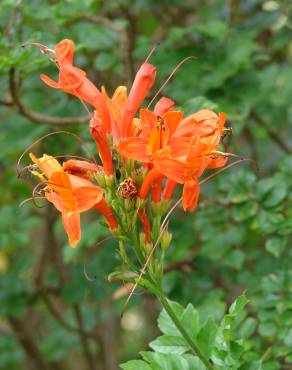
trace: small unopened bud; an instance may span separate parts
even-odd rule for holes
[[[103,172],[99,172],[95,174],[95,178],[98,184],[99,185],[103,188],[107,187],[106,186],[106,182],[105,177]]]
[[[114,181],[114,176],[110,175],[109,176],[105,176],[105,181],[106,185],[108,188],[112,188]]]
[[[165,251],[169,248],[172,238],[172,234],[167,231],[165,231],[162,236],[161,239],[161,248]]]

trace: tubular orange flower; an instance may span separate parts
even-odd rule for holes
[[[156,169],[173,181],[179,183],[184,184],[183,193],[183,208],[186,210],[192,210],[196,208],[198,200],[200,188],[198,178],[206,168],[213,165],[214,166],[214,161],[218,161],[215,164],[218,166],[223,166],[227,160],[219,161],[223,158],[214,159],[209,155],[213,153],[214,146],[210,147],[198,137],[195,136],[191,138],[189,146],[188,152],[184,160],[179,160],[174,158],[166,157],[156,161]],[[209,143],[213,144],[214,140],[209,139]],[[172,189],[172,183],[170,186]],[[168,190],[166,194],[168,195]]]
[[[146,175],[144,178],[142,185],[139,192],[139,197],[142,199],[146,199],[150,189],[155,182],[158,181],[162,180],[163,176],[161,172],[160,172],[154,168],[152,168]]]
[[[143,229],[146,237],[146,241],[147,243],[151,243],[151,232],[150,234],[151,227],[149,219],[147,214],[146,209],[144,206],[143,208],[139,210],[138,215],[139,218],[143,226]]]
[[[174,192],[177,185],[177,182],[173,181],[175,180],[168,179],[166,183],[162,194],[162,198],[166,200],[170,200]]]
[[[110,130],[111,124],[110,117],[104,98],[101,93],[93,83],[86,77],[86,73],[81,69],[76,67],[73,65],[74,47],[73,41],[66,39],[64,39],[55,46],[55,52],[57,60],[56,63],[59,69],[59,80],[56,82],[44,74],[41,74],[41,78],[44,83],[53,88],[62,90],[83,100],[93,106],[99,113],[105,126]]]
[[[177,137],[173,138],[173,135],[183,116],[183,112],[173,111],[165,112],[162,117],[158,116],[146,109],[142,109],[140,112],[142,133],[140,137],[132,137],[122,140],[118,147],[118,151],[122,156],[146,163],[153,163],[155,166],[155,159],[156,157],[166,153],[173,156],[180,156],[185,154],[187,150],[189,142],[189,138]]]
[[[126,137],[130,134],[132,122],[134,118],[137,111],[143,102],[152,86],[155,80],[156,76],[156,68],[152,65],[148,63],[143,63],[136,75],[126,103],[125,110],[123,117],[123,126],[122,137]]]
[[[94,114],[94,117],[91,119],[90,124],[90,131],[98,149],[101,160],[103,164],[105,175],[109,176],[113,174],[113,167],[111,151],[108,144],[106,134],[103,129],[101,120],[100,119],[97,114]]]
[[[108,108],[111,114],[112,121],[112,126],[113,142],[115,143],[119,141],[122,135],[123,129],[122,125],[123,123],[123,117],[127,100],[127,88],[124,86],[119,86],[115,91],[112,97],[113,98],[109,98],[104,87],[102,87],[102,93],[105,98]]]
[[[41,158],[37,158],[30,152],[30,156],[32,160],[40,169],[42,173],[33,172],[33,174],[37,175],[45,185],[45,196],[49,202],[53,203],[56,208],[62,213],[62,219],[64,227],[68,235],[70,246],[75,247],[80,239],[80,213],[91,209],[94,205],[102,200],[103,190],[99,187],[92,184],[92,182],[87,179],[66,173],[63,168],[55,158],[44,154]]]
[[[108,225],[111,230],[114,230],[118,228],[118,224],[113,212],[112,208],[107,204],[104,198],[102,198],[100,202],[96,203],[93,208],[95,209],[104,216]]]
[[[154,182],[153,181],[152,188],[152,200],[154,203],[158,203],[161,199],[162,183],[162,178],[159,178],[159,179]]]

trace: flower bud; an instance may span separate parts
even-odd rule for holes
[[[172,234],[167,231],[165,231],[162,236],[160,241],[162,250],[165,251],[169,248],[172,238]]]

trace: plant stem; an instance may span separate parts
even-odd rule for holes
[[[197,345],[191,338],[183,326],[168,302],[168,301],[163,292],[162,291],[158,297],[163,307],[181,334],[189,345],[192,351],[204,364],[208,370],[213,370],[213,366],[201,351],[199,347]]]

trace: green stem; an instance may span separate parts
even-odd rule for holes
[[[204,364],[208,370],[213,370],[213,366],[201,351],[199,347],[196,344],[191,338],[183,326],[168,302],[168,301],[162,291],[159,297],[158,297],[162,305],[169,316],[181,334],[189,345],[192,351]]]

